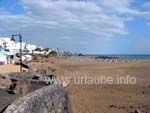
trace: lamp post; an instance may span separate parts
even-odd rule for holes
[[[20,47],[19,51],[20,53],[20,72],[22,72],[22,37],[20,33],[18,34],[14,34],[12,35],[12,39],[10,40],[15,40],[14,37],[19,37]]]

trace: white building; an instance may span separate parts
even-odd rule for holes
[[[20,53],[20,42],[16,42],[7,37],[0,37],[0,60],[1,58],[0,62],[6,63],[10,63],[11,61],[8,60],[13,58],[12,57],[12,55],[14,59],[14,56],[18,53]],[[58,50],[56,49],[50,49],[47,51],[43,50],[45,49],[39,46],[33,45],[26,42],[22,42],[22,49],[23,55],[24,57],[22,58],[28,61],[31,61],[31,58],[33,57],[29,56],[24,56],[28,54],[43,55],[48,55],[51,51],[55,51],[58,52]],[[36,48],[40,48],[42,50],[40,51],[35,51]]]
[[[7,59],[6,55],[5,55],[1,53],[0,54],[0,64],[7,64]]]
[[[11,52],[7,51],[6,51],[2,48],[0,48],[0,64],[9,64],[13,62],[15,57],[15,54]]]
[[[0,38],[0,47],[4,48],[4,49],[9,51],[10,52],[15,53],[19,53],[20,49],[20,42],[16,42],[11,40],[10,38],[4,37],[5,38]],[[28,43],[24,42],[22,42],[22,51],[25,52],[25,51],[31,53],[33,53],[31,52],[37,48],[37,46],[36,45],[32,45]]]
[[[32,54],[33,50],[34,50],[38,47],[35,45],[27,44],[27,47],[26,47],[30,54],[31,52]]]
[[[15,58],[16,53],[20,53],[20,42],[16,42],[11,40],[11,38],[5,37],[0,37],[0,63],[2,64],[6,64],[11,63],[12,59],[11,59],[12,57]],[[24,56],[27,61],[31,61],[32,57],[28,55],[27,55],[28,53],[32,54],[32,51],[36,49],[37,47],[38,46],[34,45],[24,42],[22,42],[22,52],[26,54],[22,55]],[[28,56],[25,56],[26,55]]]

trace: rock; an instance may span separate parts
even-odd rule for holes
[[[67,92],[61,87],[57,85],[49,85],[33,92],[29,93],[21,98],[20,98],[14,102],[9,106],[7,108],[4,112],[5,113],[72,113],[72,109],[69,97]]]
[[[111,105],[108,107],[113,108],[117,108],[117,106],[115,105]]]
[[[144,92],[143,90],[142,94],[146,93]]]
[[[28,93],[30,89],[31,85],[31,84],[28,80],[24,79],[20,79],[22,80],[17,81],[15,91],[15,93],[18,93],[24,95]]]
[[[142,113],[138,110],[134,110],[136,111],[133,113]]]
[[[0,89],[9,89],[12,84],[12,81],[9,79],[4,77],[0,77]]]

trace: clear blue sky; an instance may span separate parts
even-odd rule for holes
[[[0,37],[6,36],[10,38],[11,34],[20,33],[23,35],[23,39],[28,42],[46,47],[54,48],[58,48],[63,51],[65,50],[79,53],[80,52],[90,54],[150,54],[150,0],[0,0]]]

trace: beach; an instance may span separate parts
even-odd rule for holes
[[[146,113],[150,112],[150,76],[150,60],[129,61],[127,62],[86,62],[76,61],[68,59],[51,57],[49,58],[44,58],[34,61],[27,64],[33,69],[30,70],[41,70],[39,71],[45,70],[48,75],[54,75],[57,77],[69,78],[69,77],[73,78],[82,77],[100,77],[104,79],[108,79],[108,77],[114,79],[114,80],[118,77],[129,77],[127,78],[134,77],[137,82],[132,84],[133,81],[128,83],[105,82],[105,81],[98,83],[91,83],[87,82],[79,83],[71,83],[64,88],[68,92],[71,99],[72,108],[74,113],[135,113],[136,111],[140,111],[140,113]],[[16,99],[16,95],[6,94],[8,93],[1,90],[1,110],[5,104],[10,103],[9,98],[10,97],[12,98],[11,102]],[[19,66],[13,65],[0,65],[0,73],[19,72]]]
[[[125,76],[129,75],[136,78],[136,83],[134,84],[70,84],[70,85],[66,87],[66,89],[69,93],[71,99],[71,103],[73,108],[73,112],[76,113],[135,113],[136,111],[140,111],[140,113],[146,113],[150,112],[150,75],[150,61],[148,60],[131,61],[127,62],[86,62],[74,61],[58,58],[44,58],[39,62],[31,62],[30,65],[32,68],[40,70],[46,70],[48,75],[49,74],[56,75],[56,76],[61,77],[65,77],[72,76],[70,77],[79,76],[97,76],[95,77],[104,76],[116,78],[116,76]]]
[[[20,66],[12,64],[8,64],[6,65],[0,65],[0,74],[14,72],[20,72]]]

